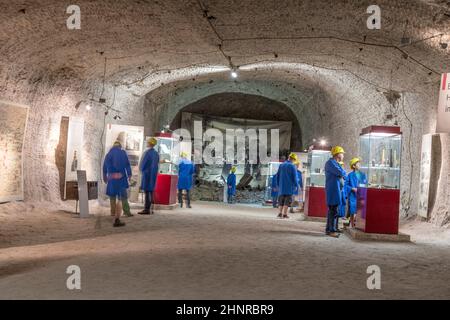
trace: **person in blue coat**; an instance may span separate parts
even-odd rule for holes
[[[289,218],[287,214],[288,209],[291,205],[293,199],[293,195],[298,191],[298,179],[297,170],[294,164],[297,160],[297,156],[295,153],[291,153],[287,161],[280,165],[277,175],[277,179],[279,194],[279,211],[278,218]]]
[[[348,200],[348,213],[350,217],[350,226],[355,228],[355,216],[357,212],[357,192],[358,188],[361,184],[366,185],[367,181],[366,175],[360,171],[360,158],[354,158],[350,161],[350,165],[352,172],[348,176],[346,180],[345,189],[347,194]]]
[[[326,234],[336,238],[340,235],[336,231],[336,218],[338,214],[338,209],[341,204],[342,206],[342,190],[341,179],[346,177],[346,172],[338,163],[343,161],[345,152],[343,148],[339,146],[333,147],[331,152],[333,157],[328,160],[325,165],[325,182],[326,200],[328,208],[329,208],[327,216]]]
[[[303,186],[303,179],[302,174],[300,170],[300,161],[297,160],[294,164],[296,166],[297,174],[298,187],[295,191],[294,198],[290,208],[290,213],[294,213],[294,204],[297,200],[298,206],[299,208],[300,206],[300,195],[302,194]]]
[[[178,182],[177,186],[178,190],[178,199],[181,209],[183,206],[183,190],[187,191],[186,192],[186,196],[187,208],[191,208],[190,201],[190,191],[192,187],[193,176],[195,172],[195,168],[193,164],[187,157],[187,153],[183,152],[181,154],[181,158],[178,164]]]
[[[153,137],[147,140],[148,149],[144,152],[139,168],[141,172],[141,189],[145,195],[145,201],[144,210],[138,213],[142,215],[153,214],[153,193],[155,189],[158,172],[159,164],[160,161],[158,152],[153,148],[156,146],[157,142],[156,138]]]
[[[276,174],[272,176],[271,181],[271,195],[273,208],[277,208],[278,206],[278,191],[277,174]]]
[[[130,187],[128,182],[132,175],[130,163],[126,152],[123,150],[120,142],[116,141],[111,149],[105,157],[102,170],[103,172],[103,181],[107,184],[106,193],[110,197],[111,212],[115,212],[115,218],[113,226],[116,227],[121,227],[125,225],[125,223],[121,222],[120,218],[122,211],[122,203],[127,200],[127,189]]]
[[[235,171],[236,173],[236,168],[237,167],[233,166],[230,171],[230,173],[227,178],[227,201],[229,204],[233,203],[235,194],[236,192],[236,178]]]

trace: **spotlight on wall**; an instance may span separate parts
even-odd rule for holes
[[[321,146],[325,146],[326,144],[326,140],[322,139],[321,141],[320,139],[320,144]]]
[[[231,72],[231,77],[233,78],[237,78],[238,76],[238,74],[236,70],[234,68]]]
[[[86,104],[85,108],[86,108],[87,111],[90,111],[91,109],[91,105],[90,104]]]

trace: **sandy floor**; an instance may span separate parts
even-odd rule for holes
[[[103,299],[276,299],[419,298],[450,298],[450,230],[434,228],[430,224],[408,221],[403,223],[401,231],[412,234],[414,243],[408,244],[355,242],[343,235],[339,240],[323,236],[324,223],[300,221],[298,213],[288,221],[275,219],[273,209],[196,202],[193,210],[183,209],[161,212],[153,216],[137,216],[126,219],[127,227],[113,230],[107,208],[93,207],[94,217],[82,220],[70,212],[75,207],[68,203],[62,207],[44,203],[32,205],[21,203],[0,205],[0,299],[26,298]],[[81,290],[70,291],[66,287],[66,267],[77,264],[81,269]],[[373,263],[381,267],[382,290],[368,290],[366,268]]]

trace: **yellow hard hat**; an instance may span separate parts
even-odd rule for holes
[[[345,153],[344,149],[340,146],[336,146],[332,148],[331,152],[333,156],[334,156],[341,153]]]
[[[289,158],[290,159],[294,160],[294,162],[298,161],[298,159],[297,154],[293,153],[290,153]]]
[[[235,173],[237,169],[236,166],[232,166],[230,171],[233,173]]]
[[[113,145],[113,146],[120,147],[122,146],[120,141],[118,140],[116,140]]]
[[[147,141],[148,145],[150,145],[155,146],[157,143],[157,139],[153,137],[149,138]]]
[[[181,152],[181,157],[183,158],[185,158],[189,155],[185,152]]]
[[[357,157],[354,158],[350,160],[350,167],[354,168],[352,167],[357,163],[361,161],[361,159]]]

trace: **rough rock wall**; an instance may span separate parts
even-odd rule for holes
[[[99,180],[100,166],[103,157],[102,146],[102,139],[103,124],[105,119],[104,108],[97,104],[92,104],[92,109],[88,112],[83,106],[76,110],[75,105],[79,101],[87,98],[89,92],[97,90],[101,84],[93,83],[86,87],[81,79],[66,78],[67,74],[60,74],[57,79],[47,75],[37,78],[40,80],[26,79],[15,84],[7,83],[0,87],[0,97],[3,99],[28,105],[30,109],[24,146],[24,190],[25,200],[40,201],[49,201],[56,202],[60,201],[59,182],[59,176],[56,164],[56,150],[59,140],[61,116],[73,116],[83,118],[85,122],[84,137],[84,144],[82,160],[82,168],[87,170],[88,179]],[[116,92],[115,108],[122,110],[121,116],[122,120],[117,121],[113,119],[114,113],[110,113],[106,118],[106,122],[143,125],[142,110],[136,102],[136,98]],[[111,105],[113,93],[111,89],[106,89],[104,95],[107,99],[107,103]]]

